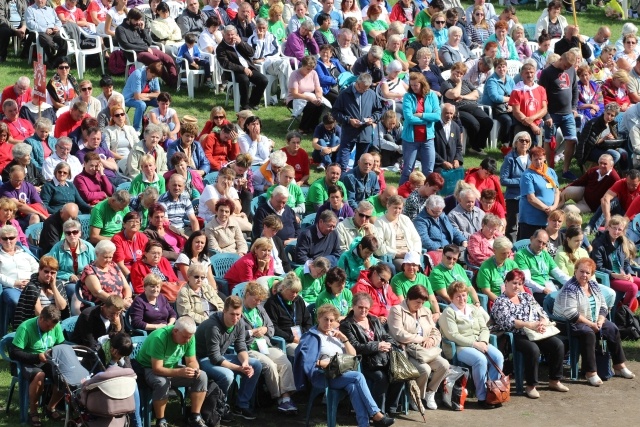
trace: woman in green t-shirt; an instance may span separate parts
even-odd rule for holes
[[[318,296],[316,300],[316,307],[319,307],[325,304],[330,304],[336,307],[341,314],[337,321],[342,321],[349,311],[352,305],[352,292],[346,288],[346,274],[344,270],[338,267],[334,267],[329,269],[325,277],[325,288]]]
[[[382,13],[381,7],[377,5],[370,5],[367,11],[367,15],[368,19],[363,22],[363,28],[366,33],[369,44],[373,43],[375,37],[381,34],[385,33],[389,26],[385,21],[379,19]]]
[[[420,285],[427,289],[429,296],[428,300],[423,304],[432,311],[434,322],[437,322],[440,312],[437,300],[434,294],[427,276],[421,272],[420,254],[416,252],[408,252],[404,257],[400,272],[393,277],[390,284],[394,293],[398,296],[401,301],[405,299],[409,289],[415,285]]]
[[[268,13],[268,30],[275,38],[279,44],[283,43],[286,39],[286,29],[282,19],[283,11],[283,5],[280,3],[276,3],[269,8]]]
[[[484,261],[481,265],[476,278],[477,287],[480,292],[488,296],[489,300],[493,302],[499,297],[503,290],[505,277],[508,272],[518,267],[514,260],[510,258],[513,245],[507,237],[502,236],[495,239],[492,247],[495,255]]]

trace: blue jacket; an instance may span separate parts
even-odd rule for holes
[[[486,80],[481,101],[481,104],[493,106],[500,104],[504,104],[504,97],[509,97],[514,88],[515,84],[513,78],[507,75],[504,82],[498,77],[496,73],[492,73]]]
[[[307,381],[311,382],[312,387],[321,388],[326,387],[326,378],[323,370],[317,367],[316,363],[320,356],[321,340],[316,325],[303,334],[296,349],[293,367],[294,382],[297,390],[304,390],[307,385]]]
[[[327,94],[332,87],[338,83],[336,78],[329,71],[322,61],[318,61],[315,70],[318,75],[323,94]],[[346,73],[346,71],[340,62],[337,58],[331,58],[330,60],[333,65],[338,69],[340,73]]]
[[[356,143],[360,142],[369,144],[373,139],[373,126],[362,126],[358,128],[352,127],[349,122],[350,117],[363,121],[368,118],[372,118],[374,123],[379,122],[383,113],[382,106],[378,97],[373,90],[369,89],[361,94],[360,109],[356,100],[355,83],[350,86],[341,92],[333,105],[332,113],[342,128],[341,143],[347,144],[352,142]]]
[[[95,260],[95,251],[93,245],[87,241],[83,240],[80,240],[77,255],[77,262],[78,264],[77,271],[73,271],[73,258],[70,250],[66,244],[66,240],[61,240],[54,245],[48,254],[58,260],[59,266],[59,270],[57,276],[58,279],[68,281],[70,276],[74,274],[79,277],[86,265],[88,265]]]
[[[511,37],[507,35],[506,37],[508,50],[509,52],[509,57],[503,59],[510,60],[519,60],[519,58],[515,44],[515,43]],[[497,42],[497,39],[495,33],[491,34],[485,42],[483,48],[490,41]],[[497,50],[496,58],[502,58],[502,53],[500,49]]]
[[[413,93],[409,92],[404,95],[402,105],[404,121],[403,126],[402,139],[408,142],[414,142],[414,126],[419,125],[426,125],[427,140],[432,140],[435,136],[434,127],[434,123],[440,120],[441,112],[440,104],[435,92],[429,91],[424,100],[424,112],[421,118],[414,116],[417,109],[417,98]]]
[[[340,179],[343,183],[347,191],[347,199],[348,203],[355,211],[359,202],[380,193],[380,187],[378,178],[374,172],[370,171],[365,178],[362,174],[357,164],[354,168],[342,175]]]
[[[127,79],[122,94],[126,101],[133,99],[135,93],[142,93],[142,91],[148,83],[149,85],[150,92],[160,92],[160,86],[158,78],[156,77],[147,82],[146,66],[136,69]]]
[[[615,253],[618,260],[620,269],[619,273],[626,274],[631,274],[632,272],[629,259],[626,256],[622,248],[622,237],[619,237],[616,242],[619,246],[615,247],[612,243],[608,231],[605,231],[593,240],[592,245],[593,248],[590,257],[596,262],[596,269],[610,275],[615,272],[613,269],[612,254]]]
[[[44,163],[44,150],[42,146],[41,141],[37,136],[38,135],[34,135],[25,139],[24,142],[28,144],[32,147],[31,159],[32,163],[37,167],[35,168],[42,170]],[[55,153],[55,146],[58,140],[52,136],[48,136],[47,143],[52,152]]]
[[[462,233],[454,227],[447,216],[443,213],[437,219],[430,216],[425,208],[421,210],[414,220],[414,224],[418,233],[421,238],[423,248],[427,251],[434,251],[448,244],[454,243],[460,245],[466,240]]]
[[[505,156],[505,158],[500,170],[500,184],[506,187],[506,191],[504,194],[505,201],[511,199],[518,200],[520,197],[520,179],[525,170],[530,166],[531,160],[527,155],[527,162],[526,167],[523,167],[521,163],[517,159],[517,155],[514,149]]]
[[[195,165],[195,169],[204,171],[205,173],[209,173],[211,168],[210,163],[202,147],[198,141],[194,140],[192,143],[192,157]],[[168,168],[172,170],[172,166],[170,160],[176,152],[184,152],[184,150],[181,146],[181,140],[180,138],[175,141],[169,144],[167,148],[167,158]]]
[[[186,43],[183,43],[178,50],[176,57],[176,63],[179,67],[182,63],[182,60],[189,49]],[[190,56],[194,59],[199,58],[201,57],[201,53],[197,43],[193,46],[193,54]]]

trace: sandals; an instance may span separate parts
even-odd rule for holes
[[[65,418],[65,414],[58,411],[54,409],[55,410],[51,410],[46,406],[45,405],[44,410],[44,411],[46,415],[50,420],[55,421],[59,421],[64,419]]]
[[[42,422],[37,412],[33,412],[35,413],[30,413],[29,416],[30,424],[34,427],[40,427],[42,426]]]

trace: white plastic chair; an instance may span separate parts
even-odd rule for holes
[[[144,64],[140,62],[137,61],[137,55],[135,51],[134,50],[130,50],[122,49],[125,54],[126,63],[125,70],[125,83],[127,79],[128,79],[130,66],[133,65],[136,69],[141,67],[145,65]],[[127,53],[133,55],[133,60],[129,60],[126,55]]]
[[[229,79],[227,80],[227,84],[225,102],[225,107],[229,106],[228,105],[229,99],[229,94],[231,90],[234,104],[234,110],[236,113],[240,111],[240,97],[239,86],[235,78],[235,74],[231,70],[225,69],[222,66],[216,59],[217,64],[218,62],[218,67],[222,73],[226,73],[229,75]]]
[[[472,56],[476,56],[474,57],[479,58],[481,57],[483,53],[483,49],[481,48],[474,48],[476,49],[472,49],[471,52]]]
[[[268,101],[271,95],[272,91],[272,87],[273,83],[277,81],[277,77],[268,73],[264,72],[264,64],[260,63],[261,64],[254,64],[260,73],[264,75],[268,79],[268,83],[264,93],[264,106],[268,108]]]
[[[84,73],[86,69],[86,57],[95,54],[99,55],[102,72],[103,75],[105,73],[104,64],[104,56],[102,48],[102,38],[98,35],[90,35],[86,33],[82,33],[82,36],[86,39],[91,39],[95,41],[96,47],[88,49],[81,49],[78,42],[74,39],[70,38],[63,29],[61,32],[61,36],[67,43],[67,52],[68,56],[75,56],[77,69],[79,78],[83,80]]]
[[[180,61],[176,59],[176,65],[178,68],[178,81],[177,85],[178,89],[183,81],[187,84],[188,97],[194,99],[194,90],[197,76],[204,76],[205,73],[203,69],[190,69],[189,64],[186,58],[181,58],[182,66],[180,66]],[[201,78],[198,78],[198,86],[199,86]]]
[[[536,52],[539,48],[539,44],[537,42],[531,41],[527,41],[528,45],[531,50],[532,53]]]
[[[507,75],[513,78],[514,77],[518,74],[522,65],[522,63],[518,60],[507,60]]]
[[[499,122],[493,118],[493,126],[490,134],[489,143],[490,148],[497,148],[497,137],[499,132],[500,126]],[[492,107],[488,105],[478,104],[479,107],[483,109],[488,116],[492,118]]]
[[[396,110],[396,101],[392,99],[384,98],[380,91],[381,89],[381,84],[380,84],[376,86],[375,92],[378,98],[382,101],[391,103],[393,111],[395,112]]]
[[[167,4],[170,9],[170,15],[173,19],[177,19],[182,13],[185,8],[184,4],[180,2],[171,0],[167,2]]]
[[[209,60],[211,73],[211,78],[214,85],[215,95],[219,94],[219,86],[222,82],[222,78],[220,68],[218,65],[215,54],[201,51],[201,56]]]
[[[299,66],[299,62],[297,58],[285,55],[285,46],[286,42],[282,42],[280,45],[280,51],[282,56],[290,59],[291,66],[292,70],[296,70]]]
[[[14,55],[18,56],[18,50],[20,38],[14,34],[12,37],[13,39],[14,51]],[[12,22],[11,24],[14,29],[20,28],[19,27],[19,22]]]
[[[40,43],[39,38],[39,34],[35,32],[35,41],[30,46],[28,55],[26,60],[27,64],[29,64],[34,61],[32,61],[34,47],[36,50],[37,55],[42,57],[42,61],[47,61],[46,57],[45,59],[44,51]]]
[[[451,76],[451,70],[446,70],[441,72],[441,77],[442,75],[443,80],[448,80]]]

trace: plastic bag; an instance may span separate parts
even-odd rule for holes
[[[466,387],[469,375],[469,369],[451,365],[443,383],[443,400],[445,405],[455,411],[463,411],[468,392]]]

